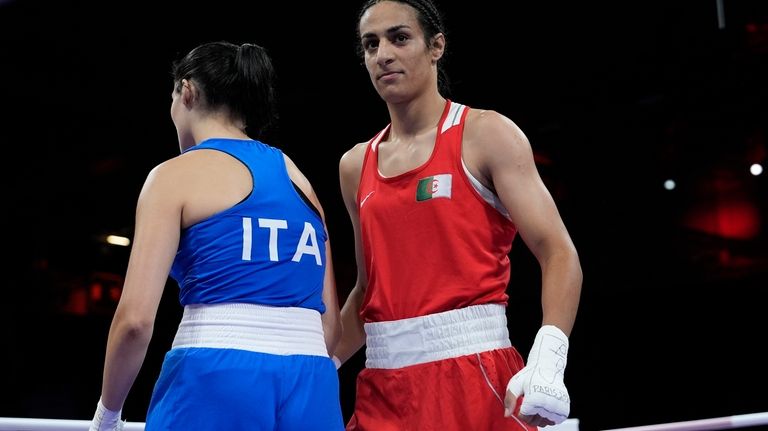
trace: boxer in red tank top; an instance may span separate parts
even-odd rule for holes
[[[388,107],[391,123],[369,141],[357,145],[345,153],[340,162],[341,190],[354,228],[358,278],[342,310],[343,337],[334,355],[340,365],[366,344],[366,368],[358,375],[355,410],[346,430],[457,430],[522,430],[559,423],[569,417],[570,399],[563,380],[570,334],[578,307],[582,277],[578,255],[553,200],[537,172],[529,142],[522,131],[509,119],[494,111],[472,109],[444,98],[439,77],[446,40],[441,17],[430,0],[370,0],[361,10],[358,28],[362,55],[373,85]],[[542,323],[526,363],[509,341],[505,312],[510,269],[508,253],[518,232],[538,260],[542,270]]]

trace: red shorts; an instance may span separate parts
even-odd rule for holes
[[[357,377],[355,411],[346,427],[346,431],[517,431],[538,429],[515,418],[504,418],[504,397],[509,379],[524,366],[523,359],[514,347],[510,347],[394,369],[364,368]]]

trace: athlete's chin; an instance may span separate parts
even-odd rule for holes
[[[389,104],[396,104],[403,103],[407,101],[411,98],[409,93],[406,93],[393,88],[377,88],[378,93],[385,102]]]

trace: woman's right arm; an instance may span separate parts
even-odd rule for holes
[[[110,410],[120,410],[141,367],[151,338],[157,310],[179,242],[179,235],[182,206],[177,196],[175,184],[179,184],[166,164],[159,166],[150,173],[140,194],[137,206],[135,232],[123,289],[109,332],[105,361],[101,396],[104,406]]]
[[[364,263],[361,241],[359,216],[357,204],[357,194],[361,171],[367,143],[360,143],[345,153],[340,160],[339,169],[341,193],[354,231],[355,255],[357,267],[357,277],[355,285],[348,296],[341,310],[342,330],[342,338],[333,354],[342,364],[356,353],[365,343],[365,334],[359,314],[367,286],[367,276]]]

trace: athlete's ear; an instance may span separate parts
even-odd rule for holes
[[[199,96],[199,92],[196,86],[191,81],[186,79],[182,79],[181,84],[181,99],[185,106],[189,108],[196,102]]]
[[[443,33],[438,33],[431,39],[430,44],[430,51],[432,59],[433,64],[438,62],[443,55],[445,51],[446,43],[446,39]]]

